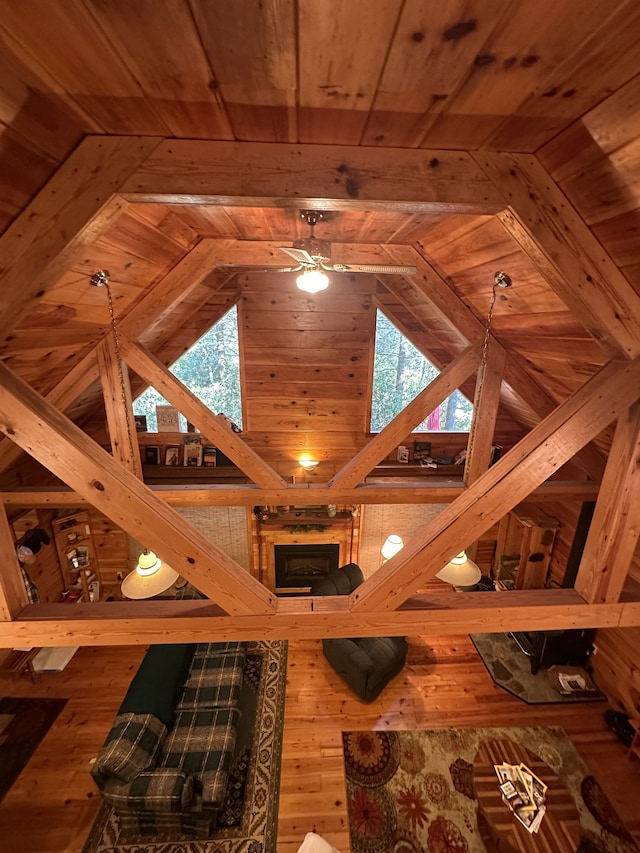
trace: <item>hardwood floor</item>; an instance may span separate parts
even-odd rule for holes
[[[353,696],[324,661],[319,640],[290,642],[280,805],[278,853],[294,853],[307,831],[315,829],[344,853],[349,850],[341,742],[342,730],[379,728],[418,729],[451,726],[505,725],[562,725],[630,829],[640,838],[640,762],[629,762],[625,750],[603,723],[604,704],[528,706],[494,685],[467,636],[409,638],[410,652],[406,668],[372,705],[365,705]],[[0,850],[9,853],[80,853],[100,803],[89,774],[89,763],[99,749],[144,650],[140,648],[81,648],[62,674],[42,676],[33,684],[27,676],[4,678],[0,685],[3,696],[61,696],[70,700],[0,807]]]

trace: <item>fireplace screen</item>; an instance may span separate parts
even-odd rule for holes
[[[337,569],[339,562],[339,544],[322,544],[320,545],[275,545],[275,569],[276,589],[293,588],[303,588],[308,589],[316,579],[326,576],[331,569]]]

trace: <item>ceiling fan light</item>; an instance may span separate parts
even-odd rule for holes
[[[297,276],[296,283],[298,288],[303,291],[310,293],[316,293],[326,289],[329,283],[328,275],[319,269],[307,270]]]

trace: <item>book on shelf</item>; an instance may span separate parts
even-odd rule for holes
[[[152,465],[158,465],[160,462],[160,450],[159,446],[153,446],[149,445],[144,448],[144,460],[145,464]]]
[[[214,446],[203,446],[203,458],[202,463],[204,467],[215,467],[217,463],[217,448]]]
[[[167,445],[165,449],[165,466],[175,466],[179,465],[180,461],[180,447],[177,445]]]
[[[179,413],[177,409],[171,406],[157,404],[156,406],[157,428],[158,432],[180,432],[179,421]]]
[[[184,448],[183,465],[187,467],[198,467],[202,465],[203,453],[203,449],[198,438],[197,443],[193,442],[185,443]]]

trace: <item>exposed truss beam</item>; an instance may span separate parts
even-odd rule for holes
[[[17,621],[0,623],[0,646],[122,645],[175,642],[207,642],[228,640],[277,639],[310,639],[323,637],[390,636],[424,633],[426,625],[430,632],[438,635],[511,630],[545,630],[586,627],[608,628],[640,624],[640,602],[587,605],[574,590],[508,591],[507,592],[454,594],[447,592],[415,597],[398,611],[368,614],[349,611],[346,596],[278,598],[276,612],[270,615],[224,617],[212,602],[203,600],[129,603],[104,602],[88,605],[34,605],[24,609]]]
[[[508,200],[509,207],[497,214],[507,231],[536,265],[541,273],[594,338],[602,342],[611,355],[622,354],[631,359],[640,354],[640,296],[619,269],[572,205],[534,155],[482,152],[471,155]]]
[[[640,401],[619,416],[600,492],[589,530],[575,584],[576,589],[590,602],[609,602],[618,600],[624,584],[630,563],[634,556],[640,534],[640,521],[638,509],[640,502]]]
[[[469,347],[446,368],[425,388],[378,434],[330,481],[330,487],[338,489],[353,487],[358,483],[406,436],[474,372],[478,365],[480,357],[479,347]]]
[[[0,239],[0,255],[2,262],[0,285],[3,295],[0,307],[0,334],[2,338],[19,324],[35,300],[50,290],[78,253],[93,243],[99,233],[119,215],[124,203],[122,199],[114,197],[125,180],[139,168],[161,141],[155,138],[112,136],[93,136],[85,138]]]
[[[415,265],[419,271],[416,275],[407,279],[411,286],[418,288],[439,310],[446,321],[453,324],[458,331],[471,343],[481,343],[484,336],[484,328],[482,323],[446,283],[425,257],[415,249],[407,246],[385,245],[384,249],[387,255],[394,263]],[[506,351],[500,342],[492,334],[491,338],[497,350],[503,350],[505,354],[504,379],[515,393],[541,418],[545,417],[553,411],[557,404],[527,370],[517,354]],[[597,480],[601,479],[605,463],[603,456],[593,447],[587,445],[577,456],[576,460],[590,476]]]
[[[0,429],[59,478],[76,490],[94,506],[136,539],[156,551],[159,556],[216,602],[228,613],[264,613],[272,611],[274,597],[244,569],[165,503],[76,426],[15,375],[4,365],[0,363]]]
[[[506,359],[506,354],[502,347],[498,347],[492,339],[488,343],[485,363],[480,365],[474,402],[472,421],[469,437],[464,470],[464,483],[471,486],[489,467],[500,400],[500,392]]]
[[[116,342],[112,336],[106,336],[98,346],[97,351],[106,415],[107,425],[113,457],[142,481],[142,468],[134,418],[128,369],[117,350]]]
[[[170,506],[229,506],[286,505],[306,506],[323,505],[337,501],[341,504],[382,504],[449,503],[465,491],[462,481],[432,482],[425,481],[385,482],[381,477],[379,482],[364,483],[350,489],[330,489],[327,484],[297,484],[277,489],[261,489],[254,485],[215,485],[200,487],[195,485],[175,486],[151,486],[150,490]],[[89,502],[73,490],[54,488],[49,489],[27,488],[11,491],[0,492],[0,501],[8,506],[29,507],[52,507],[79,506]],[[599,492],[600,484],[584,481],[548,481],[537,487],[526,500],[543,502],[568,499],[577,501],[594,500]]]
[[[165,141],[120,188],[124,195],[134,200],[173,203],[208,203],[324,209],[399,209],[467,213],[493,213],[505,207],[504,199],[468,153],[459,151],[394,149],[392,155],[384,149],[359,146],[339,146],[222,142],[171,139]]]
[[[585,444],[592,439],[624,410],[638,399],[640,384],[640,358],[629,363],[610,362],[518,443],[463,494],[438,515],[433,521],[419,530],[398,554],[389,561],[351,595],[354,611],[362,609],[369,611],[396,608],[465,546],[475,540],[528,495],[531,491],[571,458]]]
[[[27,591],[21,573],[17,557],[15,543],[15,536],[8,519],[4,505],[0,505],[0,558],[1,562],[0,579],[0,621],[8,621],[15,617],[28,603]]]
[[[174,268],[155,284],[146,290],[144,295],[117,320],[120,334],[134,338],[160,321],[207,278],[213,293],[224,286],[231,274],[210,273],[229,241],[204,239],[191,249]],[[99,377],[97,354],[98,342],[95,348],[81,359],[45,397],[47,401],[63,412]],[[22,451],[20,447],[3,437],[0,443],[0,472],[5,470],[18,459]],[[101,341],[112,332],[107,328]]]
[[[143,347],[123,338],[121,346],[124,357],[131,367],[177,408],[185,417],[195,425],[206,438],[217,446],[226,455],[251,479],[263,488],[278,488],[286,485],[284,480],[266,463],[235,433],[231,431],[226,423],[218,418],[188,389],[166,369],[164,365]]]

